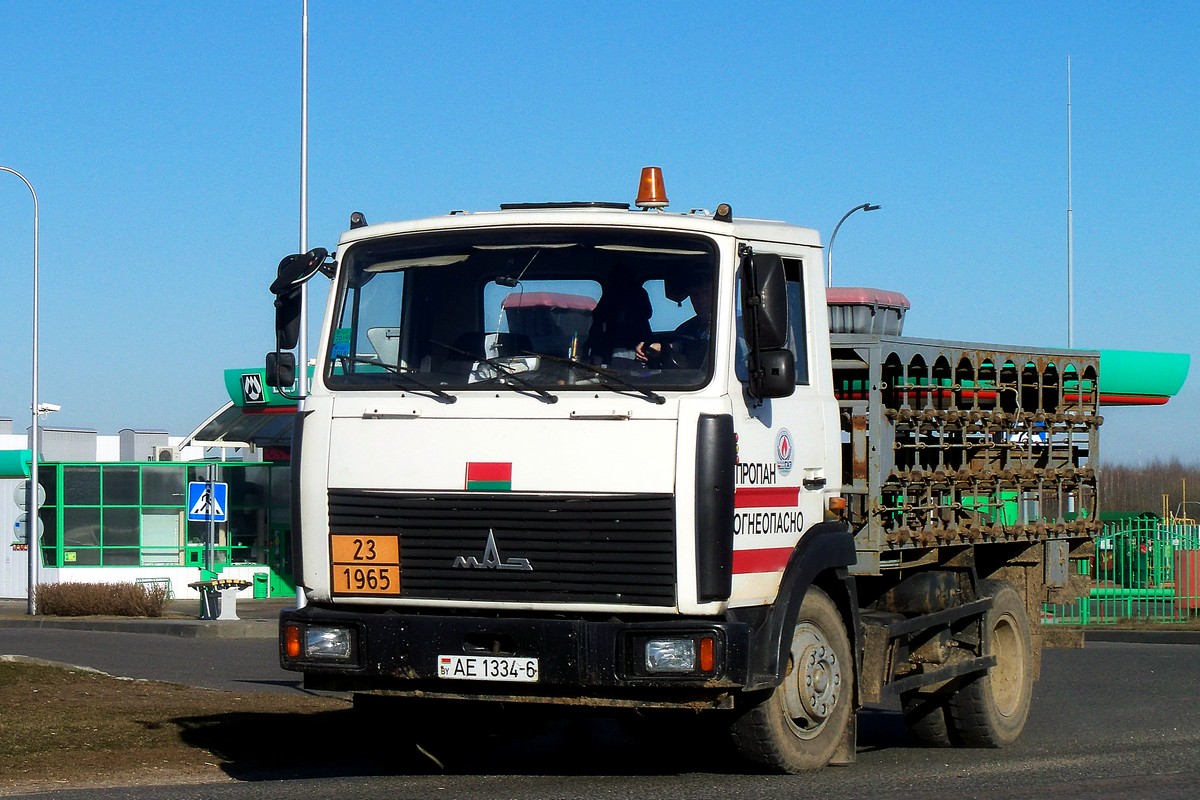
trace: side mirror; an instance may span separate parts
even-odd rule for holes
[[[758,357],[758,369],[750,371],[750,394],[757,398],[773,398],[790,396],[795,390],[795,356],[790,350],[781,348],[759,352]]]
[[[269,288],[275,296],[276,319],[275,324],[277,350],[289,350],[297,346],[302,305],[302,286],[319,272],[325,272],[329,252],[323,248],[314,248],[306,253],[289,255],[280,261],[277,270],[277,276]]]
[[[755,254],[748,246],[742,252],[742,287],[743,331],[749,350],[749,394],[758,399],[790,396],[795,390],[795,357],[792,351],[786,348],[788,333],[788,307],[786,275],[782,259],[778,254]]]
[[[296,376],[296,366],[295,355],[290,352],[273,352],[266,355],[266,385],[276,389],[287,389],[295,384]]]
[[[299,339],[302,304],[302,297],[300,288],[296,288],[287,293],[277,295],[275,301],[275,322],[276,346],[278,350],[290,350],[296,347]]]
[[[788,331],[788,309],[786,287],[786,276],[782,259],[778,254],[750,254],[743,260],[743,308],[747,325],[753,325],[754,330],[746,330],[746,337],[751,346],[766,350],[781,348],[786,346]]]
[[[322,272],[329,254],[325,248],[314,248],[306,253],[289,255],[280,261],[277,270],[277,277],[270,286],[271,293],[277,296],[296,290],[319,272]]]

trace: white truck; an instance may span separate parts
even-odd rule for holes
[[[1015,741],[1025,724],[1042,646],[1040,611],[1069,580],[1069,559],[1097,532],[1098,353],[905,338],[900,334],[907,301],[894,292],[824,287],[822,241],[812,228],[734,216],[729,207],[668,214],[659,170],[647,170],[637,203],[527,203],[402,223],[370,225],[356,212],[333,257],[321,249],[282,260],[275,283],[277,350],[268,356],[267,383],[293,386],[301,285],[319,271],[333,279],[309,392],[299,407],[293,450],[294,554],[305,603],[281,615],[280,661],[313,688],[427,699],[693,711],[726,725],[734,748],[763,768],[790,774],[854,760],[857,708],[897,702],[916,736],[931,744],[998,747]]]

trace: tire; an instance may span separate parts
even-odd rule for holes
[[[901,697],[901,702],[904,720],[913,737],[920,745],[928,747],[948,747],[955,744],[945,694],[910,692]]]
[[[842,617],[826,593],[814,586],[807,589],[793,632],[785,678],[779,686],[764,695],[734,722],[731,730],[736,748],[744,757],[773,771],[794,774],[818,770],[827,765],[844,740],[853,710],[854,662],[849,640]]]
[[[965,746],[998,748],[1013,743],[1019,736],[1027,720],[1032,694],[1034,664],[1029,618],[1021,596],[1009,583],[1002,581],[980,581],[979,595],[993,597],[993,605],[983,617],[982,654],[997,656],[997,663],[988,672],[964,685],[950,698],[948,706],[953,735]]]

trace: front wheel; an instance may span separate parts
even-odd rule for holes
[[[980,582],[980,596],[993,596],[993,604],[983,618],[983,655],[996,655],[997,663],[988,672],[966,684],[950,697],[948,708],[954,731],[964,745],[975,747],[1001,747],[1012,743],[1019,737],[1027,719],[1032,696],[1034,657],[1028,613],[1021,597],[1011,584],[1003,581],[989,580]]]
[[[745,757],[770,769],[791,774],[821,769],[828,764],[843,741],[851,718],[853,700],[854,662],[845,624],[835,605],[825,592],[814,586],[807,590],[793,631],[784,681],[737,719],[731,727],[735,745]]]

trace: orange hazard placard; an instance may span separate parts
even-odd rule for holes
[[[331,568],[332,590],[333,594],[383,595],[400,596],[400,566],[399,543],[397,535],[333,534],[331,538]]]

